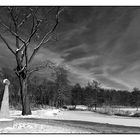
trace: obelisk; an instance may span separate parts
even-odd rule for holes
[[[4,79],[3,82],[5,84],[5,88],[2,101],[1,105],[0,114],[0,118],[9,118],[9,89],[10,81],[8,79]]]
[[[11,127],[13,126],[13,119],[10,119],[9,110],[9,89],[10,81],[8,79],[4,79],[3,82],[5,86],[3,97],[1,104],[0,113],[0,128]]]

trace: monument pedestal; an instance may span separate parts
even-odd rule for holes
[[[13,119],[8,119],[2,118],[4,119],[0,118],[0,129],[3,128],[9,127],[13,127],[14,121]]]

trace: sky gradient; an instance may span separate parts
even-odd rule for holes
[[[34,61],[44,61],[48,58],[60,64],[65,64],[69,71],[69,78],[72,83],[81,83],[81,85],[85,85],[89,81],[96,80],[100,82],[103,87],[127,90],[131,90],[132,88],[136,87],[140,88],[140,7],[66,7],[60,18],[60,23],[57,29],[58,40],[50,44],[48,48],[46,47],[42,48],[39,52]],[[14,62],[14,59],[10,53],[3,44],[0,40],[1,51],[0,49],[0,65],[1,67],[5,65],[7,66],[13,62]],[[2,61],[9,56],[12,58],[8,61]],[[11,43],[14,41],[10,38]]]

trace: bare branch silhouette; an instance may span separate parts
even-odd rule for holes
[[[16,54],[10,46],[4,37],[0,34],[0,37],[6,45],[9,50],[15,55],[16,55]]]
[[[36,54],[39,50],[41,48],[42,44],[46,43],[50,40],[51,36],[52,32],[53,33],[57,26],[59,22],[58,19],[58,17],[60,13],[59,8],[57,10],[56,19],[55,23],[53,27],[50,31],[46,33],[40,42],[37,46],[38,47],[35,47],[31,56],[29,59],[29,63],[30,63]],[[47,40],[47,41],[44,40],[48,39]],[[47,37],[48,37],[48,38],[47,39]]]

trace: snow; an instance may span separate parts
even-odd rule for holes
[[[129,126],[133,126],[140,127],[140,119],[138,118],[125,117],[117,116],[109,116],[92,112],[88,111],[61,111],[58,109],[52,109],[54,110],[49,109],[45,110],[46,109],[44,109],[40,110],[32,111],[32,115],[24,116],[21,115],[21,111],[10,111],[11,117],[16,118],[42,118],[49,119],[66,120],[71,120],[86,121],[90,122],[105,123],[119,125]]]
[[[81,132],[86,133],[90,133],[87,131],[79,130],[75,129],[67,128],[56,126],[47,125],[32,123],[28,123],[28,122],[26,123],[15,123],[13,128],[8,128],[8,127],[4,129],[1,129],[0,132],[3,133],[83,133]]]
[[[140,118],[125,117],[117,116],[110,116],[93,112],[87,111],[69,111],[57,109],[42,109],[38,110],[32,111],[32,115],[24,116],[21,115],[21,111],[15,110],[10,110],[10,115],[12,119],[21,118],[34,118],[58,120],[72,120],[83,121],[99,123],[108,124],[120,125],[127,126],[140,127]],[[34,120],[34,123],[24,122],[14,122],[14,124],[13,128],[10,128],[0,129],[0,133],[41,133],[67,133],[72,132],[70,133],[78,132],[79,128],[78,130],[65,127],[65,128],[58,126],[52,126],[48,124],[37,124]],[[81,129],[80,132],[82,131]]]
[[[89,108],[87,106],[83,105],[78,105],[77,104],[76,109],[81,110],[87,110]]]
[[[134,108],[120,108],[120,110],[127,111],[136,111],[138,109]],[[119,108],[118,107],[118,109],[119,109]]]
[[[62,112],[58,109],[46,109],[48,110],[44,109],[40,109],[42,110],[38,110],[32,111],[32,115],[29,115],[25,116],[27,115],[23,116],[21,115],[21,111],[14,110],[10,111],[10,115],[11,117],[20,118],[44,118],[53,117],[57,115],[60,115],[61,113]]]
[[[1,118],[0,117],[0,121],[12,121],[13,119]]]
[[[15,120],[14,125],[11,129],[10,127],[0,129],[0,133],[83,133],[81,132],[86,133],[86,131],[84,131],[81,129],[77,128],[73,128],[65,126],[66,127],[60,126],[55,126],[47,124],[41,124],[35,123],[35,120],[32,124],[32,122],[21,121],[17,122]],[[61,110],[59,109],[40,109],[42,110],[38,110],[32,111],[32,115],[23,116],[21,115],[21,111],[15,110],[11,110],[10,113],[11,118],[15,119],[18,118],[18,119],[23,118],[28,118],[33,119],[31,118],[46,119],[55,119],[60,120],[64,119],[63,117],[63,113],[64,113],[62,109]],[[67,118],[68,120],[68,115]],[[87,132],[88,134],[88,131]]]
[[[92,122],[108,124],[120,125],[127,126],[140,127],[140,118],[123,117],[119,116],[110,116],[102,114],[100,114],[88,111],[70,111],[72,112],[68,111],[70,112],[65,112],[63,115],[63,119],[64,119],[68,118],[66,117],[69,116],[68,119],[71,120],[85,121]]]
[[[71,131],[66,129],[63,130],[63,128],[56,127],[48,125],[38,124],[34,123],[22,122],[14,122],[14,124],[12,128],[8,127],[4,128],[0,128],[0,133],[51,133],[49,132],[54,133],[58,133],[62,132],[66,133]],[[25,116],[21,115],[21,111],[17,110],[10,110],[10,114],[11,118],[14,118],[12,119],[0,119],[0,120],[4,121],[11,120],[18,118],[39,118],[56,119],[54,118],[58,115],[61,116],[61,111],[58,109],[40,109],[42,110],[38,110],[32,111],[32,115],[29,115]],[[57,117],[57,118],[61,119],[58,117]]]

